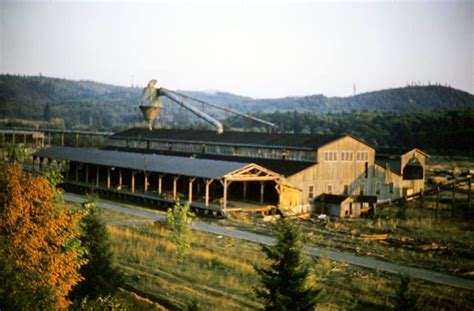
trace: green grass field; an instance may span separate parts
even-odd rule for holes
[[[113,251],[120,266],[127,276],[127,284],[140,293],[147,293],[151,300],[171,309],[194,309],[227,310],[258,309],[263,307],[255,297],[253,289],[259,285],[259,279],[253,267],[268,264],[259,245],[234,239],[193,231],[194,240],[191,248],[185,258],[181,261],[177,259],[174,246],[169,240],[169,231],[160,224],[153,224],[122,226],[108,226],[112,242]],[[318,310],[386,310],[394,307],[396,296],[395,292],[400,281],[398,277],[373,270],[362,269],[345,264],[331,261],[326,258],[317,260],[308,258],[308,262],[313,272],[312,281],[321,289]],[[416,294],[419,306],[426,310],[471,310],[474,304],[471,292],[415,280],[409,286]],[[124,217],[120,214],[109,212],[104,216],[108,221]]]

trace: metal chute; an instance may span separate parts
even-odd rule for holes
[[[139,107],[147,123],[150,130],[152,130],[154,121],[155,121],[159,114],[161,109],[161,106],[143,106],[145,105],[139,106]]]

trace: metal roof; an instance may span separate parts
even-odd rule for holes
[[[150,172],[156,172],[205,178],[218,179],[229,173],[247,166],[252,163],[234,162],[184,157],[127,152],[95,149],[66,147],[52,147],[35,152],[33,156],[59,160],[65,160],[84,163],[114,167],[131,169]]]
[[[375,163],[399,175],[401,175],[401,159],[398,155],[398,157],[392,157],[376,156],[376,158]]]
[[[315,201],[320,202],[322,202],[332,204],[339,204],[352,197],[348,195],[343,195],[327,194],[325,193],[316,198]]]
[[[255,146],[259,147],[296,149],[305,150],[314,150],[326,144],[338,139],[347,135],[323,135],[301,134],[262,133],[250,132],[238,132],[226,131],[220,135],[213,131],[193,130],[171,129],[155,129],[151,131],[145,128],[132,128],[112,135],[111,139],[140,139],[160,141],[188,142],[227,145]]]
[[[209,154],[195,153],[175,151],[159,150],[153,150],[134,148],[109,146],[102,149],[125,151],[141,153],[152,153],[185,157],[193,157],[201,159],[210,159],[214,160],[235,162],[254,163],[279,174],[286,176],[290,176],[299,172],[309,167],[317,164],[317,162],[306,161],[286,160],[282,159],[262,158],[248,157],[227,155]]]
[[[88,135],[95,136],[109,136],[113,134],[113,132],[88,131],[80,130],[57,129],[43,128],[38,128],[32,129],[32,128],[10,127],[0,127],[0,131],[10,130],[14,132],[16,134],[20,132],[40,132],[53,133],[74,134]]]
[[[353,200],[355,202],[373,203],[377,203],[377,196],[357,195],[344,195],[326,194],[326,193],[321,195],[315,199],[317,202],[321,202],[333,204],[340,204],[349,199]]]

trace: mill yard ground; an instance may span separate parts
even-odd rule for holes
[[[404,206],[396,205],[390,205],[377,209],[377,214],[372,218],[349,219],[333,218],[327,222],[321,222],[313,217],[306,219],[295,219],[303,229],[310,245],[343,251],[410,266],[442,272],[468,278],[474,278],[474,223],[472,217],[474,213],[474,194],[471,200],[470,219],[467,207],[468,192],[465,184],[455,188],[455,207],[452,211],[452,189],[441,192],[438,198],[434,195],[424,197],[423,202],[416,200],[405,202]],[[426,179],[436,175],[449,173],[454,179],[467,171],[474,169],[474,159],[465,157],[438,157],[434,156],[429,159]],[[271,234],[271,225],[259,218],[247,215],[238,215],[222,220],[209,220],[227,226],[231,226],[240,229],[265,234]],[[427,189],[436,186],[427,184]],[[438,199],[438,213],[436,210]]]
[[[268,265],[258,244],[196,231],[193,232],[194,240],[190,251],[183,261],[176,261],[173,244],[168,239],[169,232],[161,225],[142,218],[104,210],[101,215],[109,225],[113,248],[118,263],[127,275],[127,293],[119,293],[126,303],[134,303],[138,294],[145,298],[149,306],[164,306],[170,309],[201,308],[234,310],[262,308],[260,302],[255,299],[253,288],[260,286],[253,265]],[[377,217],[370,219],[333,219],[326,224],[320,223],[312,218],[304,220],[294,219],[301,224],[310,245],[344,251],[410,266],[447,273],[473,279],[474,261],[473,224],[463,217],[462,211],[451,217],[450,200],[442,200],[438,217],[435,219],[434,198],[425,198],[424,207],[420,209],[417,201],[406,202],[404,214],[398,206],[390,206],[378,211]],[[395,307],[397,300],[396,290],[401,282],[398,276],[332,261],[325,257],[318,259],[307,259],[315,275],[313,280],[321,289],[319,310],[387,310]],[[432,283],[420,280],[413,280],[410,285],[419,307],[425,310],[471,310],[474,306],[474,296],[472,291]],[[271,224],[258,216],[240,214],[224,219],[200,218],[205,221],[229,228],[235,228],[272,235]],[[474,160],[462,158],[452,165],[451,159],[435,157],[431,171],[455,169],[460,171],[474,167]],[[456,195],[460,202],[466,198],[459,190]],[[126,204],[126,207],[138,210],[150,210]],[[161,216],[165,214],[161,211],[153,211]],[[451,194],[447,193],[444,197],[451,199]]]
[[[192,232],[195,239],[188,255],[184,261],[176,261],[173,245],[169,242],[167,230],[158,224],[152,223],[145,219],[104,210],[103,217],[108,223],[114,252],[118,263],[127,274],[127,288],[117,294],[124,303],[136,309],[159,308],[166,307],[170,309],[203,308],[234,310],[261,308],[261,304],[255,298],[253,288],[259,284],[253,265],[268,265],[258,244],[199,232]],[[310,245],[321,246],[406,265],[472,278],[474,269],[473,223],[463,217],[462,203],[466,198],[465,192],[456,190],[456,204],[459,206],[451,219],[451,193],[443,193],[438,218],[434,214],[434,198],[426,198],[421,209],[417,201],[406,202],[404,213],[398,206],[391,206],[378,210],[375,219],[333,219],[326,223],[320,223],[313,218],[305,220],[295,219],[302,227]],[[399,277],[374,270],[369,270],[331,261],[326,258],[315,260],[308,258],[315,275],[314,282],[322,288],[319,310],[366,309],[386,310],[396,305],[396,289],[400,282]],[[413,279],[411,286],[420,306],[428,310],[452,309],[459,310],[472,310],[474,306],[474,292]],[[232,227],[272,235],[272,225],[260,217],[252,215],[237,215],[224,219],[201,219],[226,227]],[[433,157],[428,172],[433,173],[446,170],[462,171],[468,168],[474,168],[474,159],[450,159]],[[364,235],[383,235],[381,239],[366,239]]]
[[[260,245],[253,243],[197,231],[193,231],[194,240],[192,246],[184,260],[180,261],[176,260],[174,246],[169,240],[169,231],[161,224],[103,209],[102,217],[107,222],[117,262],[127,275],[127,289],[131,292],[140,294],[149,300],[171,309],[201,308],[233,310],[252,309],[262,308],[260,302],[255,299],[254,288],[259,286],[259,280],[253,265],[263,266],[268,264],[263,255]],[[314,274],[312,281],[321,288],[319,310],[341,310],[354,309],[385,310],[395,307],[397,299],[396,290],[400,283],[399,277],[374,270],[360,268],[339,262],[334,262],[324,257],[319,259],[307,259]],[[472,291],[417,280],[413,280],[410,286],[419,306],[426,310],[471,310],[474,305]]]

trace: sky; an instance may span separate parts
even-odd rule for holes
[[[52,0],[31,2],[0,0],[0,73],[39,75],[77,80],[88,80],[126,86],[145,86],[150,79],[158,79],[158,85],[169,89],[190,90],[217,90],[258,98],[270,98],[319,94],[330,96],[348,96],[359,93],[414,84],[439,83],[457,88],[474,94],[474,0],[422,1],[321,1],[314,2],[296,1],[291,2],[245,1],[170,1],[122,2],[100,1],[77,2]]]

